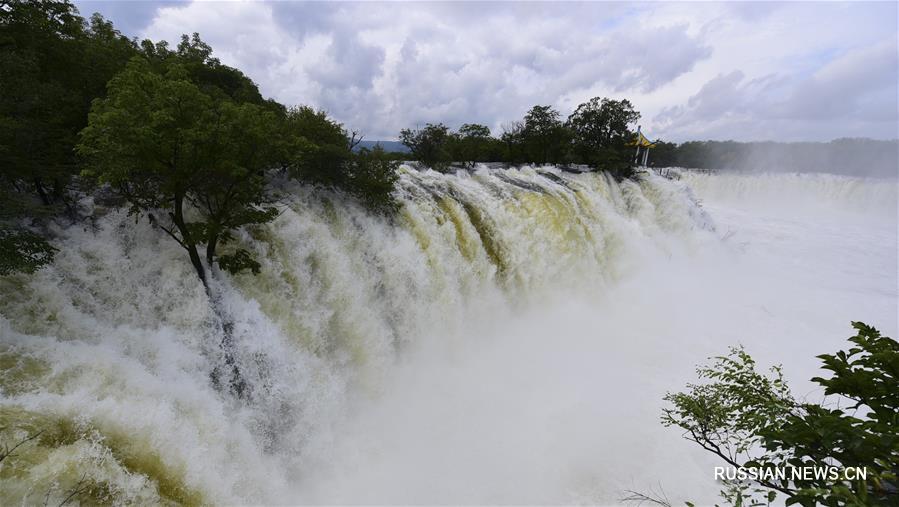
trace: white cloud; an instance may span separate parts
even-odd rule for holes
[[[897,101],[897,66],[895,42],[888,40],[868,47],[849,51],[833,59],[808,76],[797,73],[765,76],[748,80],[743,72],[738,70],[712,78],[682,104],[666,108],[654,117],[655,126],[662,131],[675,130],[686,133],[690,138],[722,137],[783,140],[824,139],[841,136],[862,136],[880,138],[895,138],[899,112]]]
[[[605,3],[561,4],[304,3],[194,2],[160,8],[141,36],[175,41],[181,33],[200,32],[224,62],[239,68],[259,83],[263,93],[286,103],[305,103],[324,108],[350,127],[362,129],[370,138],[392,138],[403,127],[440,120],[454,127],[473,120],[497,128],[505,122],[519,118],[533,104],[553,104],[566,114],[582,101],[597,95],[631,99],[644,114],[644,126],[650,133],[678,141],[696,137],[749,139],[768,138],[833,138],[886,127],[896,133],[896,4],[609,4]]]

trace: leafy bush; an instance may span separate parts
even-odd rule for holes
[[[899,343],[866,324],[853,322],[857,334],[848,340],[854,345],[847,351],[817,356],[832,374],[829,378],[816,377],[811,380],[823,387],[827,398],[820,404],[796,401],[789,391],[778,365],[765,374],[756,372],[754,360],[741,348],[732,348],[728,356],[716,357],[713,365],[697,368],[698,377],[709,382],[688,385],[685,393],[668,394],[664,399],[674,406],[665,409],[662,418],[665,426],[676,426],[685,430],[684,436],[734,467],[765,469],[800,467],[860,467],[866,469],[866,479],[852,480],[844,474],[779,478],[761,477],[725,480],[722,496],[733,505],[759,505],[761,501],[771,503],[778,493],[786,495],[786,505],[899,505]]]
[[[449,129],[443,123],[433,124],[428,123],[424,128],[415,130],[403,129],[400,133],[400,141],[409,148],[413,156],[421,163],[436,170],[445,171],[451,162],[451,158],[448,148],[450,137]]]
[[[0,275],[7,275],[15,272],[32,273],[41,267],[52,262],[56,249],[52,246],[42,237],[30,231],[20,228],[0,228]]]

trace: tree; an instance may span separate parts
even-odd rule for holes
[[[78,172],[73,151],[79,130],[84,127],[91,101],[105,93],[106,82],[123,67],[136,50],[132,44],[99,15],[94,15],[89,26],[69,1],[4,1],[5,8],[0,10],[0,85],[4,91],[0,98],[0,165],[3,169],[2,178],[8,182],[15,181],[20,189],[30,187],[46,206],[65,200],[69,179]]]
[[[583,163],[607,170],[619,178],[631,176],[633,152],[628,143],[632,142],[635,135],[629,128],[640,118],[640,113],[634,110],[632,104],[627,99],[619,101],[606,98],[594,97],[577,108],[568,118],[567,125],[573,136],[573,145],[577,158]]]
[[[655,147],[651,149],[649,157],[651,165],[658,167],[673,167],[678,165],[677,156],[677,144],[663,141],[655,141]]]
[[[636,123],[641,116],[639,112],[635,111],[632,104],[626,99],[619,101],[606,98],[595,97],[579,105],[569,117],[567,123],[572,132],[575,149],[579,156],[584,160],[591,160],[596,153],[613,146],[617,143],[631,141],[633,136],[630,126]]]
[[[42,236],[24,228],[9,227],[0,229],[0,276],[17,272],[32,273],[41,267],[52,262],[56,249],[49,244]]]
[[[560,113],[550,106],[536,105],[528,111],[524,119],[522,134],[522,138],[529,160],[540,164],[559,163],[563,161],[567,150],[568,134],[560,119]]]
[[[663,424],[685,429],[685,437],[733,466],[765,470],[789,467],[863,467],[868,478],[862,479],[844,473],[799,477],[725,480],[724,498],[732,503],[753,505],[760,494],[770,502],[779,494],[786,495],[786,505],[899,505],[899,343],[860,322],[853,322],[857,334],[849,339],[853,348],[830,355],[820,355],[824,368],[832,373],[830,378],[815,377],[811,380],[823,387],[825,395],[834,397],[820,404],[796,401],[785,383],[780,367],[773,367],[769,375],[757,372],[752,358],[741,348],[732,349],[728,356],[716,358],[715,365],[698,368],[697,374],[709,383],[688,385],[688,392],[668,395],[664,398],[674,406],[663,411]],[[848,406],[839,400],[850,400]]]
[[[52,261],[54,250],[41,232],[45,222],[64,210],[73,215],[71,192],[79,168],[73,152],[78,132],[86,125],[87,115],[92,99],[105,95],[107,82],[136,52],[135,45],[113,28],[112,24],[96,14],[87,23],[69,1],[11,1],[0,2],[0,106],[0,235],[3,239],[0,249],[0,273],[31,272]]]
[[[491,137],[489,127],[478,124],[464,124],[459,129],[457,133],[453,135],[454,145],[453,156],[453,160],[464,163],[469,166],[473,166],[475,162],[482,161],[488,161],[492,158],[491,153],[493,146],[495,140]]]
[[[353,149],[358,142],[359,132],[348,133],[341,124],[329,118],[324,111],[317,111],[305,105],[288,110],[282,131],[285,135],[286,155],[281,164],[298,181],[319,185],[348,193],[371,211],[389,214],[399,207],[392,194],[398,177],[395,171],[400,163],[389,157],[380,147],[370,150],[364,148],[354,153]]]
[[[0,276],[19,272],[31,273],[52,262],[56,250],[34,225],[51,214],[53,210],[41,204],[34,195],[28,192],[16,191],[14,185],[0,186]]]
[[[398,177],[397,170],[399,163],[378,145],[371,149],[363,148],[351,156],[346,171],[346,176],[340,187],[354,197],[368,209],[373,212],[391,215],[399,209],[399,205],[393,194]]]
[[[330,119],[324,111],[318,111],[305,105],[288,109],[283,128],[287,156],[281,166],[290,169],[293,177],[305,182],[335,187],[341,186],[345,164],[352,157],[345,130],[339,123]]]
[[[71,152],[78,124],[84,122],[83,98],[78,92],[77,80],[83,75],[77,55],[85,36],[83,22],[73,5],[66,2],[21,2],[15,1],[0,11],[0,83],[4,92],[0,96],[0,166],[6,181],[25,182],[48,205],[62,197],[64,187],[74,168],[74,158]]]
[[[284,106],[271,99],[264,99],[255,83],[238,69],[223,64],[216,58],[212,56],[213,48],[202,40],[197,32],[190,36],[183,34],[175,50],[170,50],[166,41],[154,43],[150,41],[143,41],[142,48],[144,55],[160,68],[164,68],[166,64],[175,61],[184,67],[190,79],[194,83],[205,93],[212,96],[226,96],[237,103],[252,103],[282,115],[285,111]]]
[[[400,133],[400,141],[409,148],[414,157],[421,163],[438,170],[445,170],[451,161],[450,153],[448,151],[449,131],[446,125],[441,123],[435,124],[428,123],[424,128],[415,130],[403,129]]]
[[[520,121],[516,121],[508,123],[502,125],[503,130],[500,139],[504,149],[504,160],[509,163],[514,164],[523,162],[527,159],[524,150],[524,124]]]
[[[217,259],[216,247],[231,240],[233,231],[242,226],[266,222],[276,215],[265,193],[264,170],[272,166],[278,155],[268,141],[277,134],[277,118],[274,113],[251,103],[239,104],[218,94],[206,94],[190,79],[187,69],[176,61],[166,63],[164,73],[154,70],[147,58],[136,57],[109,84],[109,97],[95,102],[77,148],[88,164],[85,174],[116,189],[131,203],[131,213],[144,214],[186,250],[200,280],[207,286],[206,273],[198,251],[201,245],[206,245],[206,260],[210,265]],[[246,250],[238,249],[235,253],[217,258],[220,268],[233,272],[248,268],[258,272],[258,265]],[[191,218],[186,207],[189,203],[196,212],[198,218]]]

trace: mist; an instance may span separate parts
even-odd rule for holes
[[[668,165],[692,168],[757,172],[829,173],[863,177],[896,178],[899,174],[899,140],[860,139],[839,139],[828,142],[802,142],[790,143],[768,142],[692,141],[681,144],[675,148],[670,145],[663,145],[652,155],[656,166]]]
[[[159,232],[119,211],[106,212],[94,229],[76,226],[58,231],[64,248],[52,265],[30,278],[3,279],[0,299],[2,358],[13,366],[3,376],[3,413],[29,428],[49,430],[58,444],[22,449],[29,471],[4,480],[7,493],[27,501],[74,484],[84,475],[108,488],[119,502],[422,504],[618,503],[630,490],[663,492],[674,501],[714,502],[713,459],[659,422],[664,395],[692,381],[694,365],[741,343],[764,366],[781,363],[798,396],[819,397],[807,380],[818,372],[815,356],[842,345],[852,320],[865,320],[889,334],[897,332],[896,182],[825,175],[682,174],[680,182],[649,175],[637,182],[618,183],[602,174],[569,174],[552,167],[496,170],[483,167],[451,174],[401,169],[402,210],[396,224],[372,217],[350,203],[315,199],[301,186],[283,215],[254,236],[261,274],[218,277],[213,289],[233,320],[236,357],[249,385],[245,401],[222,396],[208,380],[219,359],[214,344],[219,325],[176,246]]]

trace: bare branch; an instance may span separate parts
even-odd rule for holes
[[[82,485],[85,483],[87,474],[88,473],[84,472],[80,479],[70,491],[69,495],[64,498],[58,505],[57,507],[61,507],[65,505],[75,497],[89,489],[89,485]]]
[[[153,214],[148,215],[151,225],[158,227],[165,232],[181,246],[187,250],[187,246],[181,239],[176,236],[172,230],[164,226],[157,220]]]
[[[350,150],[353,150],[357,145],[361,143],[365,136],[361,134],[355,130],[351,132],[351,136],[348,140],[348,146]]]
[[[15,450],[24,444],[30,441],[35,439],[42,434],[45,430],[42,430],[26,438],[19,442],[11,448],[8,447],[8,445],[4,444],[3,449],[0,453],[0,462],[1,462],[8,457],[13,456]]]
[[[664,507],[671,507],[671,500],[669,500],[664,490],[661,490],[661,486],[658,487],[661,491],[657,496],[655,492],[651,490],[649,494],[643,493],[629,489],[623,490],[628,495],[625,497],[620,499],[621,502],[633,502],[640,506],[646,503],[654,505],[660,505]]]

